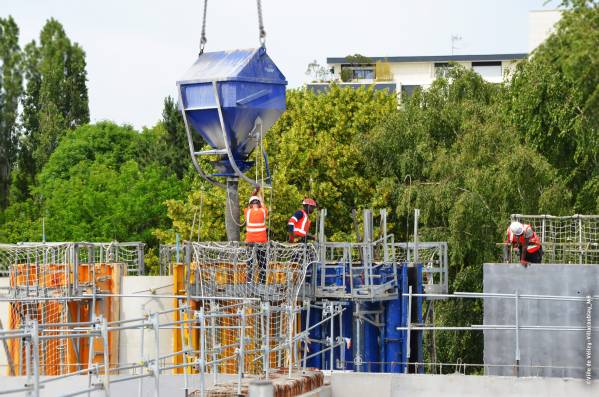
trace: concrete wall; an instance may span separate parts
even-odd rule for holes
[[[515,71],[519,60],[514,60],[510,61],[502,61],[502,70],[503,80],[505,81],[509,80]]]
[[[397,84],[406,85],[430,85],[434,79],[434,68],[432,63],[428,62],[416,62],[412,63],[390,63],[391,72],[392,72],[394,80]]]
[[[589,397],[599,395],[599,381],[595,381],[588,385],[582,380],[549,378],[519,378],[509,377],[450,375],[382,374],[350,373],[334,373],[331,377],[332,396],[381,397],[403,397],[407,396],[430,397],[436,396],[451,397],[503,397],[537,396],[552,397]]]
[[[44,385],[40,393],[41,397],[53,397],[84,390],[88,388],[88,376],[76,376],[55,381]],[[175,396],[185,397],[184,379],[182,375],[160,375],[160,396]],[[140,380],[130,380],[119,383],[111,383],[110,389],[111,396],[120,397],[137,397],[138,395]],[[26,382],[26,377],[0,377],[0,391],[5,390],[11,390],[23,387]],[[154,378],[148,377],[142,379],[142,396],[152,397],[156,395],[154,392]],[[188,377],[188,390],[191,392],[199,389],[200,385],[200,380],[198,375]],[[230,375],[219,375],[219,381],[233,380],[235,378]],[[105,396],[104,391],[96,391],[90,394],[94,397],[100,397]],[[213,385],[211,376],[207,376],[205,382],[206,387]],[[10,396],[26,397],[26,393],[11,393]],[[120,376],[113,376],[110,380],[116,380]],[[47,377],[41,377],[40,380],[47,379]]]
[[[325,387],[310,395],[340,397],[404,397],[408,396],[429,397],[441,396],[446,397],[517,397],[532,396],[555,397],[594,397],[599,395],[599,380],[586,385],[584,381],[571,379],[519,378],[486,376],[391,374],[335,373],[330,377],[331,388]],[[88,380],[87,376],[78,376],[50,383],[42,389],[41,396],[55,396],[86,389]],[[160,377],[160,394],[164,396],[185,396],[184,379],[182,375],[165,375]],[[138,396],[139,380],[111,384],[111,395],[117,397],[129,397]],[[25,377],[0,377],[0,391],[22,387],[25,382]],[[154,396],[154,378],[144,378],[142,388],[142,396]],[[188,390],[193,391],[199,389],[199,375],[188,377]],[[232,376],[220,375],[219,381],[233,380]],[[206,386],[212,385],[211,376],[206,376]],[[94,392],[91,396],[103,396],[104,392]],[[16,393],[12,396],[25,396],[25,393]]]
[[[557,264],[533,264],[526,269],[518,264],[484,264],[484,293],[497,293],[543,295],[570,296],[582,298],[588,295],[596,297],[599,293],[599,265]],[[519,332],[521,376],[544,376],[581,378],[585,376],[587,337],[584,329],[576,331],[572,330],[556,331],[526,329]],[[554,326],[587,327],[587,305],[586,301],[543,300],[519,299],[518,318],[520,327],[533,326]],[[485,330],[484,335],[484,361],[490,375],[514,375],[516,340],[515,330]],[[484,325],[516,325],[516,307],[513,299],[484,298]],[[599,308],[599,301],[595,299],[595,308],[591,312],[593,330],[591,336],[595,342],[592,348],[593,378],[599,377]],[[490,365],[508,365],[505,367],[494,367]]]
[[[124,295],[147,294],[172,294],[172,276],[127,276],[123,278],[122,291]],[[121,309],[120,318],[124,320],[142,317],[146,314],[174,308],[174,300],[170,298],[140,298],[126,297],[121,300]],[[142,357],[141,353],[141,330],[125,330],[120,332],[119,353],[119,362],[124,363],[132,363],[139,362]],[[159,348],[161,356],[173,352],[173,330],[165,329],[160,331]],[[157,350],[153,331],[147,328],[144,332],[143,358],[152,358]],[[160,316],[160,322],[165,323],[173,320],[173,313]]]

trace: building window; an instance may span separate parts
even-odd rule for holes
[[[375,80],[376,75],[375,72],[375,66],[371,64],[366,65],[354,66],[342,66],[341,71],[341,76],[343,81],[350,81],[371,80],[371,81]]]
[[[411,96],[413,95],[416,90],[421,88],[421,86],[419,85],[401,85],[401,91],[402,95]]]
[[[354,68],[353,71],[353,79],[356,80],[363,80],[367,79],[372,80],[375,78],[375,72],[373,68]]]
[[[449,77],[449,73],[453,65],[448,63],[442,62],[435,62],[434,65],[435,74],[435,78],[444,77],[442,78],[447,78]]]
[[[502,72],[502,66],[501,61],[489,61],[487,62],[472,62],[472,69],[480,75],[484,79],[491,82],[501,82],[503,77]]]

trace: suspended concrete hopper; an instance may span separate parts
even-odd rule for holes
[[[214,182],[214,177],[242,177],[247,180],[244,174],[253,164],[249,157],[267,131],[278,119],[285,110],[286,106],[285,77],[267,54],[264,46],[256,49],[243,49],[202,53],[177,84],[179,91],[179,106],[184,116],[190,148],[194,164],[201,175]],[[217,155],[218,159],[214,164],[217,171],[215,175],[208,176],[201,170],[196,156]],[[212,150],[195,151],[193,134],[199,134]],[[268,174],[268,164],[265,153],[263,153]]]

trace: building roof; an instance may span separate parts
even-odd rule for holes
[[[528,54],[526,53],[513,53],[509,54],[490,54],[468,55],[448,55],[426,56],[395,56],[383,57],[379,56],[371,57],[366,57],[372,60],[372,62],[382,61],[398,63],[405,62],[442,62],[477,61],[493,61],[516,60],[527,58]],[[341,64],[348,63],[345,57],[327,57],[327,64]]]

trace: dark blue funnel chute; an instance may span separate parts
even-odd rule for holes
[[[264,46],[256,49],[248,49],[202,53],[177,84],[179,91],[179,105],[184,116],[192,158],[198,172],[204,177],[214,183],[219,184],[213,177],[241,177],[253,184],[257,183],[243,174],[253,165],[250,156],[266,132],[278,119],[285,110],[286,106],[285,78],[266,52]],[[215,155],[219,158],[213,164],[218,172],[213,175],[206,175],[198,164],[197,156]],[[199,151],[194,148],[193,133],[199,134],[212,149]],[[263,152],[267,175],[270,175],[266,153]]]

